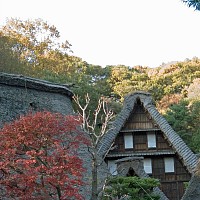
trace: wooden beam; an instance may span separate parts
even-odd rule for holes
[[[149,131],[160,131],[160,129],[130,129],[128,130],[121,130],[120,133],[124,133],[127,132],[125,133],[130,132],[136,132]]]

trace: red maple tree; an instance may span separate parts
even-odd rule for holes
[[[88,142],[84,136],[78,130],[80,123],[74,116],[64,116],[58,113],[42,112],[38,112],[34,114],[30,113],[24,116],[21,116],[19,119],[5,125],[0,131],[0,198],[31,200],[35,199],[40,200],[53,199],[66,200],[73,199],[82,200],[83,198],[79,191],[79,186],[83,184],[82,179],[82,174],[84,170],[82,166],[82,160],[77,155],[77,149],[80,145]]]

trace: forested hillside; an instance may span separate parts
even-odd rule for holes
[[[200,141],[200,127],[199,123],[200,113],[200,59],[196,57],[179,62],[173,62],[159,66],[156,68],[150,68],[147,66],[126,66],[122,65],[101,67],[101,66],[90,64],[80,58],[75,56],[71,53],[72,49],[71,45],[68,41],[64,42],[60,42],[60,36],[59,32],[56,28],[41,20],[25,21],[14,19],[10,19],[5,26],[1,27],[0,32],[0,72],[19,74],[47,80],[62,84],[67,84],[74,93],[80,96],[84,100],[85,93],[89,93],[92,101],[91,110],[96,106],[97,99],[101,96],[105,96],[116,114],[120,111],[124,96],[130,92],[141,90],[149,91],[153,96],[159,110],[167,119],[172,126],[195,152],[200,152],[200,148],[198,144]]]

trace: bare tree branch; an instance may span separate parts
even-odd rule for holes
[[[88,134],[91,139],[91,147],[92,148],[88,147],[88,151],[92,156],[92,195],[91,200],[97,200],[98,194],[102,191],[103,187],[98,187],[97,170],[98,172],[97,168],[99,167],[98,157],[97,146],[101,140],[102,138],[109,129],[108,125],[114,114],[109,108],[107,104],[106,99],[102,97],[98,100],[98,103],[96,108],[93,113],[93,120],[91,123],[90,118],[90,109],[88,112],[88,108],[90,101],[90,100],[88,93],[85,97],[85,104],[86,105],[82,106],[79,100],[80,99],[76,94],[73,98],[75,102],[78,106],[81,111],[81,113],[79,112],[80,117],[81,115],[82,121],[82,127],[84,131]],[[102,126],[98,128],[98,120],[101,119]]]

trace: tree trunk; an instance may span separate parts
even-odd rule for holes
[[[93,157],[92,162],[92,193],[91,200],[97,200],[98,196],[98,184],[97,180],[98,182],[97,175],[97,170],[98,166],[97,155],[96,149],[95,148]]]

